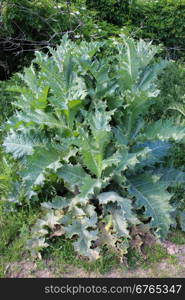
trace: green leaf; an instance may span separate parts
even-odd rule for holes
[[[52,57],[46,59],[45,56],[41,56],[37,51],[35,63],[38,63],[41,69],[41,77],[46,83],[50,87],[50,91],[52,95],[48,97],[48,101],[54,106],[60,109],[64,110],[68,110],[68,105],[69,101],[76,100],[80,100],[84,99],[87,93],[85,84],[84,79],[77,74],[77,60],[73,58],[73,53],[71,52],[76,52],[77,47],[74,47],[73,43],[69,42],[66,50],[63,45],[58,46],[56,51],[50,48],[50,52],[52,53]]]
[[[119,64],[118,68],[120,69],[120,74],[122,74],[121,78],[125,87],[131,89],[132,86],[138,81],[139,77],[142,74],[141,70],[144,70],[149,64],[152,60],[154,56],[157,52],[158,51],[158,47],[152,46],[151,43],[147,43],[143,40],[141,40],[136,44],[134,40],[125,36],[126,35],[120,35],[123,40],[124,44],[118,44],[119,56],[118,55]],[[150,76],[148,76],[148,83],[151,84],[151,80],[154,78]],[[155,70],[154,75],[155,73],[158,70]],[[124,70],[125,72],[121,71]],[[146,77],[145,80],[146,82]],[[148,88],[149,90],[149,85]]]
[[[113,128],[113,133],[114,131],[115,138],[119,145],[124,146],[126,146],[128,143],[128,136],[124,134],[123,130],[119,127],[115,127],[117,128]]]
[[[118,237],[129,237],[128,223],[127,223],[125,211],[118,208],[114,207],[114,205],[108,205],[110,206],[106,209],[111,213],[112,217],[113,226],[114,230],[116,233]]]
[[[132,209],[131,200],[126,198],[121,197],[120,195],[113,191],[109,192],[106,192],[102,193],[97,196],[98,199],[100,204],[103,205],[104,213],[109,212],[112,216],[112,220],[114,228],[119,237],[124,236],[125,236],[129,237],[128,226],[128,222],[132,224],[133,225],[139,224],[139,222],[132,211]]]
[[[26,159],[25,166],[20,172],[21,177],[22,177],[27,197],[31,198],[34,193],[32,189],[34,186],[38,185],[42,185],[44,182],[44,172],[47,168],[51,168],[55,170],[59,168],[61,166],[59,162],[60,161],[60,157],[58,151],[57,151],[51,147],[44,150],[40,148],[37,148],[34,153],[34,154],[30,156]]]
[[[52,202],[43,202],[41,203],[41,207],[45,208],[46,209],[51,209],[62,210],[64,208],[68,207],[70,203],[71,202],[67,199],[63,197],[59,196],[55,196],[52,200]]]
[[[86,117],[87,123],[90,127],[92,135],[87,134],[83,129],[80,130],[81,144],[81,150],[83,162],[84,164],[96,177],[100,178],[104,167],[103,162],[105,149],[110,141],[111,135],[111,128],[109,124],[111,117],[114,112],[112,111],[106,112],[107,105],[103,103],[99,103],[95,108],[95,111],[90,112]]]
[[[53,211],[48,212],[44,217],[43,220],[43,223],[44,221],[43,225],[47,226],[51,229],[54,229],[55,227],[55,225],[59,224],[59,218],[60,220],[61,216],[56,216]]]
[[[64,76],[67,87],[69,87],[71,84],[71,82],[73,78],[73,61],[72,56],[70,53],[66,55],[63,62],[63,68]]]
[[[83,183],[84,177],[88,176],[88,175],[84,170],[79,164],[75,165],[67,164],[69,165],[65,165],[57,171],[57,175],[70,185],[73,189],[74,186],[79,186]]]
[[[169,186],[175,186],[181,184],[185,182],[185,172],[180,171],[174,168],[159,168],[161,169],[157,169],[152,173],[155,175],[160,176],[160,181],[163,183],[168,185]]]
[[[77,221],[78,220],[72,221],[74,222],[65,229],[69,237],[71,238],[75,235],[79,236],[78,237],[76,242],[74,242],[74,247],[76,251],[82,255],[90,258],[91,259],[97,259],[99,256],[99,250],[98,248],[94,249],[91,249],[92,241],[96,241],[98,237],[98,231],[96,230],[92,230],[92,227],[96,226],[91,222],[91,221],[92,220],[86,217],[82,219]]]
[[[37,135],[33,132],[29,130],[25,131],[19,133],[14,131],[10,132],[6,138],[5,139],[3,145],[4,146],[7,153],[11,153],[12,154],[14,158],[20,158],[26,155],[32,155],[34,150],[32,149],[35,147],[42,147],[46,146],[47,141],[38,131]]]
[[[143,155],[141,156],[140,157],[140,166],[144,167],[145,166],[150,166],[157,162],[161,162],[161,159],[168,154],[171,147],[171,144],[165,141],[162,141],[158,140],[156,141],[148,141],[142,144],[140,144],[136,145],[134,149],[138,150],[143,148]]]
[[[82,147],[80,151],[82,155],[83,163],[92,173],[98,177],[101,177],[102,167],[102,154],[101,150],[95,148],[95,145],[93,145],[92,138],[86,134],[82,131],[81,132],[81,137],[82,141],[81,146]]]
[[[18,74],[19,76],[26,84],[30,89],[33,92],[37,93],[39,89],[38,82],[35,70],[33,66],[33,63],[30,68],[24,68],[24,75],[20,74],[20,73]]]
[[[40,250],[49,246],[49,244],[45,242],[45,238],[37,237],[34,238],[29,240],[28,240],[26,245],[26,249],[30,250],[31,248],[31,252],[34,257],[35,255],[35,251],[38,252]]]
[[[39,125],[45,125],[51,128],[65,128],[66,126],[66,125],[63,119],[58,120],[54,115],[50,113],[45,113],[44,111],[38,110],[34,110],[36,111],[31,111],[17,112],[15,116],[17,124],[18,123],[22,122],[29,123],[35,123]]]
[[[111,130],[110,124],[111,118],[114,113],[114,110],[110,111],[106,111],[107,107],[106,103],[102,102],[99,102],[95,107],[95,111],[90,112],[88,118],[88,122],[91,128],[94,138],[96,138],[97,134],[100,132],[110,132]]]
[[[115,153],[111,156],[106,159],[103,160],[102,165],[102,170],[106,170],[105,169],[112,166],[113,165],[117,166],[120,162],[120,157],[118,153],[117,152]]]
[[[123,40],[126,47],[126,53],[124,63],[125,72],[126,70],[133,82],[134,81],[136,80],[138,76],[139,66],[139,62],[137,53],[137,49],[135,43],[132,39],[126,38],[126,37],[122,35]]]
[[[80,192],[79,197],[80,198],[84,201],[85,201],[91,197],[100,190],[102,185],[102,181],[98,179],[90,178],[92,177],[88,176],[84,178],[83,183],[79,188]]]
[[[151,95],[155,96],[156,93],[156,96],[158,92],[154,85],[152,86],[152,85],[151,83],[154,82],[154,81],[162,70],[167,66],[167,61],[163,60],[159,63],[155,63],[154,65],[148,67],[144,70],[140,76],[139,80],[137,84],[137,88],[143,90],[147,90],[151,89]],[[152,87],[153,87],[153,89],[152,91]]]
[[[162,141],[165,140],[172,139],[176,141],[180,141],[185,135],[185,127],[183,126],[176,125],[170,120],[159,120],[149,125],[148,126],[144,132],[147,139],[158,139]]]
[[[139,164],[139,160],[137,159],[138,153],[129,153],[126,151],[122,151],[119,155],[120,159],[120,163],[118,165],[116,169],[116,173],[117,172],[123,171],[129,167],[134,167],[138,162]]]
[[[97,101],[97,99],[101,99],[107,96],[109,96],[113,94],[117,86],[116,82],[115,81],[110,79],[109,77],[110,69],[110,65],[107,59],[105,57],[104,59],[98,60],[94,60],[91,64],[89,68],[90,73],[91,71],[92,77],[92,81],[96,80],[96,85],[95,89],[93,89],[89,90],[89,95]]]
[[[120,195],[113,191],[109,191],[111,192],[104,192],[98,195],[97,197],[99,200],[100,204],[104,205],[110,203],[108,202],[116,203],[118,208],[119,208],[125,212],[125,216],[128,221],[133,224],[138,224],[139,221],[137,219],[134,215],[132,211],[133,208],[130,199],[121,197]]]
[[[166,189],[166,185],[156,180],[148,174],[149,175],[140,175],[129,178],[130,187],[129,188],[129,193],[136,198],[136,204],[135,202],[136,207],[140,209],[140,208],[145,207],[145,216],[146,216],[151,218],[150,222],[150,226],[155,229],[157,229],[157,233],[162,237],[165,237],[167,234],[170,226],[172,222],[170,214],[173,210],[169,202],[172,195],[169,194]]]
[[[75,117],[80,108],[82,108],[82,100],[73,100],[69,102],[68,103],[68,109],[63,111],[65,112],[64,113],[67,119],[67,123],[70,128],[71,128],[72,130],[75,119]]]
[[[67,164],[69,165],[64,165],[62,168],[57,171],[57,175],[65,181],[69,186],[69,190],[74,190],[75,186],[78,186],[79,192],[77,196],[73,201],[73,202],[78,203],[83,202],[83,203],[87,202],[88,199],[94,195],[95,191],[100,189],[101,187],[102,182],[100,180],[92,178],[89,174],[87,174],[81,166],[77,164],[78,165],[73,165]]]
[[[118,174],[122,171],[126,170],[127,168],[134,169],[135,166],[140,163],[140,159],[141,159],[147,155],[148,151],[147,147],[144,149],[134,153],[128,153],[128,151],[126,150],[122,150],[117,153],[117,159],[119,159],[119,163],[118,163],[116,168],[115,169],[115,173],[119,173]]]

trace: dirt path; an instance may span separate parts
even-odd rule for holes
[[[175,256],[175,263],[169,262],[169,260],[165,259],[157,263],[153,264],[147,269],[140,268],[132,270],[127,269],[119,267],[119,269],[114,269],[107,273],[102,275],[98,273],[85,271],[82,269],[69,265],[62,266],[64,271],[62,272],[56,267],[52,261],[44,261],[41,267],[38,268],[37,264],[34,263],[28,260],[23,260],[23,261],[10,264],[7,267],[6,278],[44,278],[56,278],[54,277],[63,278],[94,278],[98,277],[111,278],[151,278],[149,277],[166,278],[170,277],[173,278],[177,277],[181,278],[185,278],[185,245],[176,245],[168,241],[167,241],[162,244],[166,249],[168,253]]]

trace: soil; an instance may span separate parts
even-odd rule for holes
[[[109,278],[153,278],[151,277],[160,278],[185,278],[185,245],[176,245],[168,241],[164,241],[163,244],[169,254],[175,256],[175,263],[169,262],[169,259],[164,259],[157,263],[151,264],[147,269],[139,268],[131,270],[124,268],[114,269],[107,273],[102,275],[103,274],[92,272],[88,272],[83,269],[75,267],[71,265],[56,266],[53,261],[43,261],[40,267],[35,263],[28,260],[24,260],[17,262],[8,264],[6,270],[6,278],[71,278],[102,278],[100,277]]]

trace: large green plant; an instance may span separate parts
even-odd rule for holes
[[[173,221],[171,215],[173,208],[170,204],[171,195],[166,188],[185,181],[184,173],[172,168],[164,168],[163,159],[169,154],[174,142],[182,142],[185,135],[185,127],[175,124],[170,120],[160,120],[150,123],[145,123],[144,118],[155,97],[159,94],[155,82],[159,73],[167,65],[166,61],[155,62],[154,57],[158,48],[141,40],[137,43],[122,36],[122,41],[115,46],[115,55],[111,57],[99,58],[98,52],[102,50],[103,43],[83,42],[77,45],[65,36],[56,50],[50,49],[50,56],[38,52],[32,66],[24,70],[24,75],[20,74],[21,79],[26,83],[24,88],[15,87],[13,91],[19,91],[20,95],[15,103],[17,110],[13,117],[7,122],[8,134],[4,141],[5,150],[21,162],[22,166],[20,173],[27,200],[36,199],[37,188],[43,185],[49,173],[55,173],[58,181],[65,186],[64,192],[48,202],[43,202],[42,206],[45,216],[37,222],[33,229],[33,240],[29,241],[29,246],[35,251],[47,246],[46,242],[49,236],[62,235],[74,239],[74,247],[82,255],[92,258],[98,258],[101,246],[106,245],[112,248],[117,248],[122,254],[126,253],[130,236],[130,228],[139,224],[148,223],[149,228],[162,238],[166,236]]]

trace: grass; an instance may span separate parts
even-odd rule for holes
[[[168,254],[166,250],[159,244],[157,244],[151,247],[147,246],[146,245],[144,250],[146,257],[147,255],[147,260],[149,264],[158,262],[162,260],[163,259],[167,259],[169,263],[175,263],[176,259],[175,260],[175,256],[171,255]]]
[[[51,247],[44,249],[43,258],[52,260],[56,263],[59,274],[66,272],[66,268],[69,264],[86,270],[84,271],[91,272],[97,272],[103,274],[109,271],[114,268],[115,269],[123,268],[125,271],[126,267],[124,264],[120,264],[120,261],[118,257],[115,253],[112,253],[106,249],[102,249],[102,253],[101,258],[94,262],[89,262],[89,261],[79,257],[75,252],[73,248],[72,242],[73,241],[58,237],[51,241]],[[151,265],[159,262],[163,259],[167,259],[169,264],[174,264],[176,261],[176,257],[167,253],[166,249],[159,244],[151,246],[145,246],[142,251],[143,255],[134,250],[130,248],[128,251],[127,257],[128,269],[135,269],[141,266],[143,269],[147,269],[151,267]]]
[[[18,261],[22,259],[27,255],[25,248],[25,244],[28,238],[29,238],[30,232],[29,228],[34,222],[36,218],[36,214],[35,211],[29,211],[22,208],[18,211],[14,212],[9,212],[8,214],[4,214],[2,205],[0,205],[0,230],[1,234],[0,245],[0,277],[4,277],[6,273],[6,268],[9,263]]]
[[[97,272],[101,274],[103,274],[109,271],[114,267],[117,267],[119,264],[119,260],[116,254],[111,252],[106,249],[102,249],[102,254],[100,259],[91,262],[77,255],[73,248],[72,241],[68,239],[60,238],[56,238],[55,242],[53,239],[51,247],[45,249],[43,254],[43,258],[52,260],[56,263],[59,274],[60,274],[66,271],[65,266],[70,265],[81,268],[88,272]]]
[[[139,253],[133,249],[130,249],[128,252],[127,258],[128,262],[128,265],[130,269],[134,269],[138,267],[140,267],[144,269],[147,269],[151,267],[151,265],[159,262],[163,259],[167,259],[169,264],[173,264],[177,261],[176,260],[175,256],[171,255],[169,255],[165,249],[159,244],[156,244],[151,247],[152,246],[145,246],[142,252],[144,254]]]
[[[175,244],[180,245],[185,244],[185,233],[179,230],[172,230],[168,236],[168,240]]]

